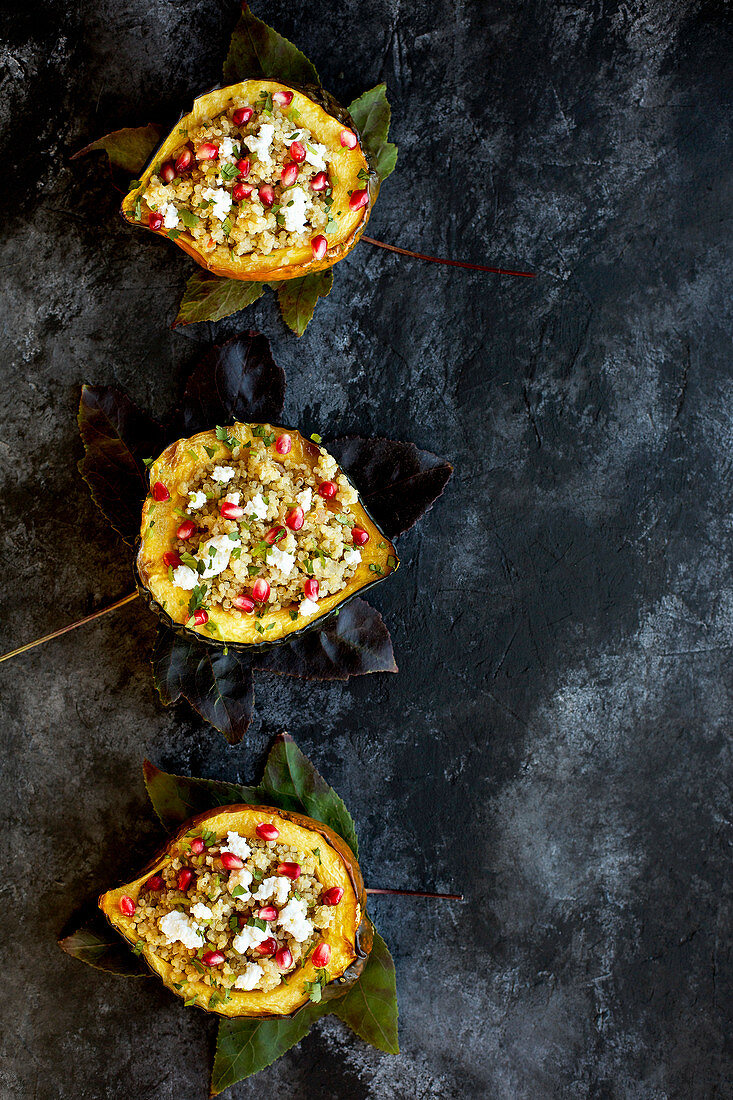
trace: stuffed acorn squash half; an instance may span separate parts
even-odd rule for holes
[[[214,809],[191,819],[137,879],[102,895],[98,904],[112,925],[170,989],[188,1003],[230,1017],[289,1016],[309,1002],[342,995],[361,974],[372,945],[373,928],[366,914],[366,897],[359,867],[348,845],[332,829],[309,817],[264,806],[233,805]]]
[[[399,565],[394,547],[371,518],[352,484],[327,451],[295,430],[264,424],[234,424],[173,442],[150,467],[150,491],[143,508],[136,572],[141,592],[167,625],[179,632],[190,631],[209,643],[245,648],[279,643],[315,625],[353,596],[388,576]]]
[[[350,115],[319,88],[298,89],[269,79],[249,80],[201,95],[160,147],[139,182],[122,203],[122,214],[128,221],[170,238],[208,271],[233,279],[269,282],[290,279],[331,266],[350,252],[363,232],[378,191],[379,177],[370,167]]]

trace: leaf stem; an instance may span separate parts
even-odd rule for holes
[[[403,896],[448,900],[463,901],[465,895],[457,894],[435,893],[411,890],[393,889],[367,888],[365,893],[370,894],[384,895]]]
[[[19,655],[29,650],[63,635],[77,628],[93,621],[129,603],[138,597],[139,593],[136,591],[123,597],[112,604],[93,613],[86,617],[45,636],[35,640],[0,656],[0,663]]]
[[[461,261],[451,260],[423,254],[383,242],[363,235],[361,241],[380,247],[398,254],[430,262],[467,269],[511,276],[531,278],[536,277],[535,273],[508,270]]]

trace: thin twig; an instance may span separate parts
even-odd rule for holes
[[[534,273],[516,271],[441,258],[420,253],[386,243],[363,235],[361,241],[380,247],[398,254],[434,263],[497,274],[530,278],[537,277]]]
[[[448,900],[463,901],[465,896],[457,894],[435,893],[411,890],[391,889],[367,888],[365,893],[370,894],[404,896]]]
[[[44,643],[59,637],[77,628],[93,621],[129,603],[138,597],[139,593],[136,591],[123,597],[114,603],[93,613],[86,617],[45,636],[35,640],[0,656],[0,663],[23,653]]]

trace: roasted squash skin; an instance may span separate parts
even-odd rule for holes
[[[320,142],[328,146],[333,156],[333,171],[336,181],[331,209],[337,226],[327,233],[328,249],[320,260],[315,259],[310,246],[274,250],[269,256],[221,258],[205,253],[187,232],[180,232],[174,242],[204,268],[214,274],[235,280],[270,282],[288,280],[331,267],[351,251],[363,233],[379,190],[379,177],[371,166],[360,139],[354,149],[341,147],[340,134],[344,126],[359,135],[347,111],[320,88],[309,86],[299,87],[261,78],[209,91],[195,100],[191,111],[182,117],[159,148],[140,177],[139,185],[127,194],[121,206],[121,212],[126,221],[167,238],[170,231],[163,228],[151,230],[148,224],[149,209],[143,201],[137,217],[136,208],[156,167],[170,158],[184,144],[179,131],[195,127],[226,110],[232,101],[254,101],[260,90],[293,92],[292,107],[297,110],[300,124],[311,130]],[[349,192],[367,188],[369,198],[367,204],[354,212],[349,209]]]
[[[170,490],[170,499],[161,503],[147,497],[142,510],[141,529],[135,568],[139,591],[151,608],[171,630],[220,648],[224,646],[240,650],[263,650],[288,641],[318,625],[356,594],[361,594],[396,570],[399,564],[395,548],[371,517],[360,498],[350,509],[369,536],[368,542],[360,547],[362,559],[345,588],[320,600],[316,613],[292,620],[288,608],[268,612],[260,619],[226,610],[219,605],[208,609],[209,619],[204,626],[189,625],[188,594],[172,584],[162,555],[171,548],[187,499],[174,491],[177,484],[188,481],[196,463],[193,456],[211,453],[213,461],[225,461],[231,452],[224,442],[218,440],[215,429],[173,442],[150,467],[150,485],[161,482]],[[293,449],[286,455],[271,453],[271,458],[285,466],[303,464],[316,467],[322,448],[295,429],[266,424],[252,425],[237,422],[227,428],[228,435],[244,444],[253,438],[252,427],[276,436],[285,433],[291,437]],[[273,625],[264,635],[257,630],[258,623],[262,626]]]
[[[322,933],[321,940],[331,946],[331,955],[327,969],[330,979],[321,992],[324,1000],[344,995],[361,974],[372,947],[373,927],[366,913],[366,894],[359,866],[349,846],[329,827],[307,816],[266,806],[240,804],[215,808],[190,819],[135,880],[100,895],[99,906],[111,925],[132,945],[137,943],[133,920],[120,912],[119,903],[124,894],[136,901],[147,879],[160,871],[185,848],[185,839],[206,829],[214,833],[218,842],[230,830],[248,838],[254,837],[256,826],[263,823],[275,824],[279,830],[281,842],[309,851],[317,844],[320,854],[318,877],[328,886],[341,886],[345,892],[337,907],[332,925]],[[271,991],[230,990],[230,1001],[209,1004],[214,990],[202,981],[188,983],[182,991],[173,986],[171,964],[156,955],[153,946],[145,945],[140,955],[171,992],[186,1000],[196,996],[199,1008],[228,1017],[290,1017],[310,1001],[304,983],[317,980],[316,969],[310,959],[287,975],[281,985]]]

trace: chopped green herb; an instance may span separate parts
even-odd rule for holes
[[[227,163],[221,167],[220,172],[221,177],[226,181],[230,181],[238,178],[239,174],[239,170],[235,164]]]
[[[152,457],[150,458],[143,458],[143,464],[144,464],[146,468],[148,468],[153,464],[154,460]]]
[[[222,227],[224,234],[228,237],[232,230],[232,224],[230,218],[227,216],[223,222]]]
[[[197,1004],[197,997],[195,996],[191,998],[184,1001],[184,1006],[189,1007]],[[201,968],[201,969],[203,973],[203,968]]]
[[[220,426],[216,426],[216,439],[225,443],[229,448],[233,448],[238,445],[238,440],[227,432],[226,428]]]
[[[321,858],[321,856],[319,848],[316,848],[312,849],[313,854],[317,856],[320,865],[322,863]]]
[[[209,458],[213,458],[216,453],[216,447],[210,447],[204,444],[204,448]]]
[[[137,187],[141,186],[141,181],[138,179],[134,179],[129,182],[128,187],[128,192],[134,191]]]
[[[180,235],[180,231],[176,229],[170,229],[167,234],[171,240],[177,240]]]
[[[245,894],[245,891],[243,887],[238,885],[231,892],[233,897],[239,897]]]
[[[298,619],[299,615],[298,611],[291,609],[289,613],[289,614],[291,621],[295,621]]]
[[[262,931],[267,931],[267,925],[265,921],[259,918],[251,918],[247,921],[247,925],[251,927],[255,927]]]
[[[181,207],[179,211],[180,216],[183,221],[185,226],[190,229],[195,228],[200,224],[201,219],[185,207]]]
[[[210,846],[216,841],[216,834],[213,830],[203,829],[201,835],[202,839],[206,848]]]
[[[134,955],[139,956],[142,952],[145,945],[143,940],[136,942],[132,949]]]
[[[382,575],[383,574],[383,570],[381,566],[377,563],[369,563],[369,571]]]
[[[198,462],[198,457],[196,453],[193,449],[189,448],[187,452],[194,460],[194,461]]]
[[[313,442],[320,445],[322,441],[322,437],[316,433],[312,433],[310,437]]]

